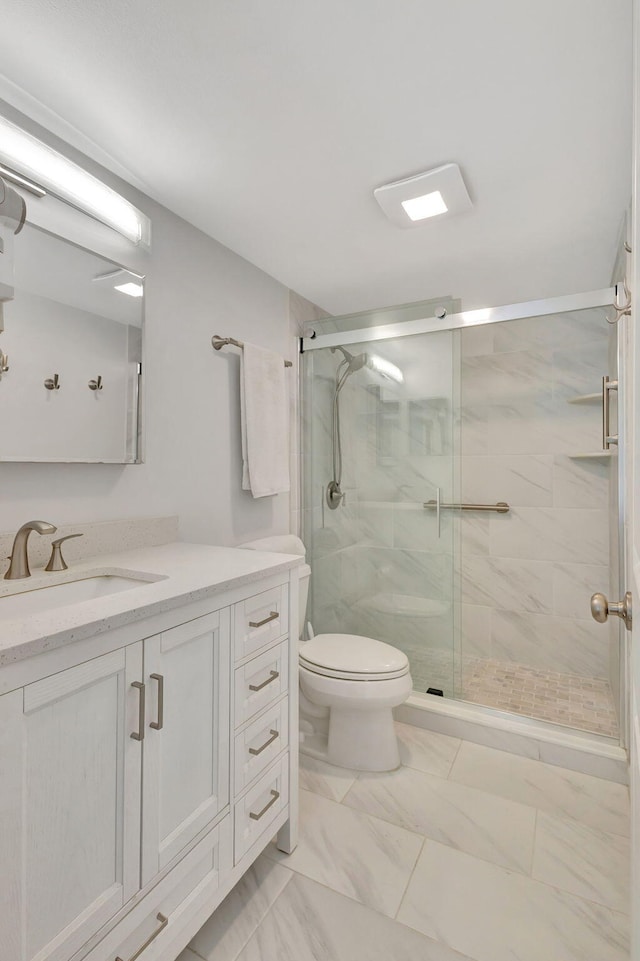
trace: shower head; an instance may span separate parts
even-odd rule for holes
[[[350,374],[359,370],[367,364],[368,360],[368,355],[364,353],[354,356],[345,348],[341,346],[331,347],[330,349],[333,354],[338,349],[343,355],[345,360],[348,365],[348,373]]]

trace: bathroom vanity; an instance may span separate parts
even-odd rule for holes
[[[0,955],[9,961],[173,961],[272,838],[288,853],[295,847],[297,814],[297,617],[299,557],[177,543],[95,558],[57,575],[38,572],[21,582],[0,581]]]

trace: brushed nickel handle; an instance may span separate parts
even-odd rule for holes
[[[44,385],[47,390],[60,390],[59,375],[56,373],[53,378],[48,378],[44,380]]]
[[[249,748],[249,754],[256,756],[260,755],[266,749],[279,737],[279,732],[271,728],[270,733],[271,736],[259,749]]]
[[[162,674],[153,673],[149,676],[158,682],[158,695],[157,716],[157,720],[150,723],[150,727],[156,730],[162,730],[164,718],[164,678]]]
[[[280,793],[277,791],[272,789],[270,792],[272,796],[265,806],[260,812],[256,813],[250,812],[250,818],[257,821],[261,819],[266,813],[276,802],[280,798]]]
[[[423,508],[428,509],[436,509],[437,514],[441,510],[479,511],[484,512],[508,513],[510,509],[508,502],[498,502],[494,504],[452,503],[442,503],[438,500],[432,500],[423,503]]]
[[[144,737],[145,709],[145,684],[142,682],[134,681],[131,686],[135,688],[139,691],[138,731],[130,734],[131,738],[138,741],[142,741]]]
[[[61,571],[69,569],[61,553],[61,546],[66,540],[83,536],[83,533],[74,533],[60,538],[53,541],[51,545],[52,549],[48,563],[44,570],[49,572]]]
[[[135,961],[158,936],[169,923],[168,918],[160,912],[156,916],[157,920],[161,922],[159,926],[141,946],[127,961]],[[114,961],[124,961],[121,957],[117,956]]]
[[[263,682],[259,685],[249,685],[249,691],[256,692],[261,690],[271,683],[280,676],[279,672],[271,670],[270,673],[270,677]]]
[[[260,621],[256,622],[250,621],[249,626],[253,628],[257,628],[262,626],[278,618],[280,613],[276,611],[271,611],[269,616]]]
[[[99,391],[103,389],[103,384],[102,377],[100,374],[97,379],[93,379],[89,380],[88,385],[89,389],[93,391]]]
[[[618,435],[610,435],[610,390],[618,390],[618,381],[610,381],[609,376],[603,376],[602,381],[602,438],[603,450],[608,451],[612,444],[618,445]]]
[[[632,630],[632,596],[630,592],[626,592],[622,601],[618,602],[609,602],[606,596],[602,593],[596,593],[592,595],[590,604],[592,617],[599,623],[605,623],[608,619],[609,615],[618,616],[623,620],[628,631]]]

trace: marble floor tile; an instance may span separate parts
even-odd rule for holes
[[[347,898],[302,877],[296,877],[286,888],[239,957],[237,961],[469,961],[460,954],[390,919],[378,914]]]
[[[627,961],[629,948],[628,917],[607,908],[434,842],[427,840],[397,916],[398,920],[478,961]]]
[[[464,741],[460,749],[450,773],[450,779],[532,806],[555,816],[573,819],[597,829],[624,836],[629,835],[629,807],[628,790],[624,785]]]
[[[412,725],[396,722],[396,731],[399,739],[401,760],[403,765],[431,774],[446,778],[451,770],[452,765],[461,743],[460,739],[419,728]]]
[[[541,881],[596,902],[623,913],[629,913],[630,847],[628,839],[587,827],[574,821],[556,818],[539,811],[537,823],[532,876]]]
[[[189,946],[203,961],[234,961],[251,937],[273,903],[293,877],[290,871],[262,855],[254,863],[192,940]],[[188,958],[184,961],[194,961]]]
[[[333,766],[323,761],[304,754],[300,753],[300,766],[299,773],[301,789],[306,790],[338,802],[342,800],[354,782],[357,775],[345,769]]]
[[[359,811],[391,821],[395,824],[476,856],[527,874],[531,871],[536,815],[535,809],[459,783],[409,769],[404,768],[392,774],[360,776],[343,802]]]
[[[300,791],[300,838],[298,846],[292,855],[285,855],[272,846],[268,849],[269,856],[286,864],[287,868],[311,878],[386,915],[394,917],[423,843],[422,837],[380,819],[356,812],[349,808],[310,792]]]

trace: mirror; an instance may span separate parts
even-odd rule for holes
[[[138,274],[27,223],[14,242],[15,295],[4,307],[4,332],[0,334],[0,347],[7,356],[6,369],[0,372],[0,410],[2,414],[0,437],[0,461],[27,462],[71,462],[131,464],[140,462],[140,396],[142,363],[143,279]]]

